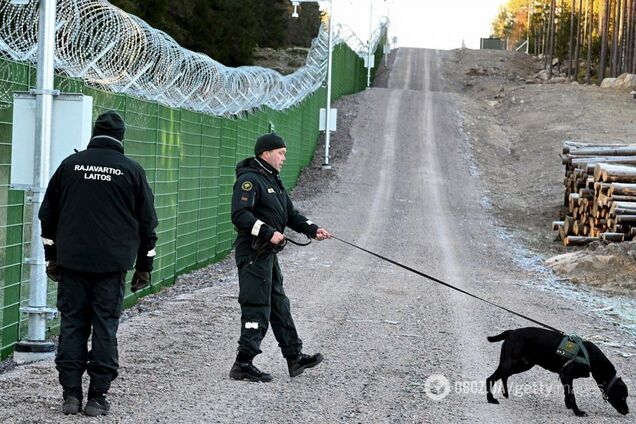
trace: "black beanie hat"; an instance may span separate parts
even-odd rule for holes
[[[263,135],[258,138],[255,145],[254,150],[256,156],[266,151],[282,148],[286,148],[286,145],[282,138],[275,133],[269,133]]]
[[[97,119],[94,124],[92,136],[104,135],[112,137],[121,142],[124,138],[125,128],[125,124],[120,115],[113,111],[108,111],[101,114]]]

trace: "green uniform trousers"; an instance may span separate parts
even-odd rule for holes
[[[90,378],[89,396],[93,394],[104,394],[109,390],[111,383],[118,375],[117,330],[122,309],[125,285],[126,272],[104,273],[91,273],[74,271],[63,269],[62,280],[58,285],[57,307],[61,314],[60,332],[58,350],[55,361],[61,385],[67,390],[81,397],[82,374],[87,371]],[[90,352],[87,344],[92,332]]]
[[[239,279],[239,296],[238,300],[241,306],[241,335],[239,341],[239,351],[251,357],[261,353],[260,346],[270,323],[276,339],[285,358],[296,358],[302,351],[302,341],[298,336],[291,314],[290,303],[283,289],[283,276],[275,252],[258,256],[254,255],[244,255],[236,257]]]

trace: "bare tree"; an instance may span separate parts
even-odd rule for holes
[[[568,46],[568,72],[567,70],[569,80],[571,81],[573,80],[572,76],[573,70],[573,56],[575,48],[574,45],[574,38],[575,16],[575,0],[573,0],[571,9],[570,18],[570,30]]]
[[[555,38],[554,34],[555,30],[554,20],[555,14],[554,15],[555,9],[555,0],[551,0],[550,10],[549,27],[549,31],[548,52],[547,56],[548,66],[548,79],[550,80],[552,77],[553,65],[554,43]]]
[[[579,0],[576,23],[576,40],[575,55],[574,62],[575,60],[574,69],[574,76],[573,80],[578,82],[579,66],[580,56],[581,38],[582,32],[581,28],[582,16],[582,1],[584,0]]]
[[[628,29],[627,31],[628,23],[628,6],[629,0],[622,0],[622,9],[619,39],[617,57],[617,75],[619,75],[626,71],[625,61],[626,51],[626,44]]]
[[[588,37],[587,63],[585,80],[586,84],[590,84],[591,71],[592,57],[592,43],[593,21],[593,10],[594,0],[590,0],[590,6],[588,10],[588,22],[589,26],[587,35]]]
[[[544,4],[543,13],[543,40],[541,43],[541,50],[543,53],[543,67],[546,68],[548,67],[548,45],[550,41],[550,11],[546,12],[546,8]]]
[[[618,61],[618,39],[620,30],[621,14],[621,0],[615,0],[613,5],[612,12],[612,23],[611,27],[612,33],[612,43],[610,57],[610,77],[617,77]]]
[[[605,76],[605,72],[607,55],[607,48],[609,24],[610,8],[610,0],[605,0],[605,5],[603,19],[601,50],[599,64],[599,71],[598,76],[597,85],[600,85]]]
[[[636,48],[636,0],[633,0],[630,5],[629,19],[628,22],[627,31],[626,64],[627,62],[626,71],[629,72],[635,73],[636,71],[635,67],[636,63],[634,59],[636,55],[634,51]]]

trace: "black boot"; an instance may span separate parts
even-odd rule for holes
[[[306,368],[310,368],[314,367],[323,361],[323,356],[319,353],[312,355],[301,354],[294,359],[287,359],[288,364],[288,368],[290,377],[294,377],[298,376],[303,373]]]
[[[73,396],[68,396],[63,400],[62,410],[65,415],[74,414],[78,414],[81,409],[81,400]]]
[[[239,380],[246,380],[254,382],[268,382],[272,381],[272,376],[269,374],[261,371],[250,362],[240,362],[236,361],[233,365],[229,375],[232,379]]]
[[[84,415],[95,417],[95,416],[106,415],[109,413],[110,407],[109,403],[106,400],[104,395],[99,395],[92,397],[90,396],[84,409]]]
[[[79,413],[81,409],[82,397],[82,388],[73,388],[63,387],[63,400],[62,409],[63,413],[67,415],[71,414],[75,414]]]

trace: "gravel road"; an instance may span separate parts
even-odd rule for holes
[[[130,312],[120,328],[121,375],[111,390],[112,415],[92,422],[152,423],[276,422],[359,423],[486,422],[490,423],[583,422],[564,407],[562,391],[556,375],[537,368],[510,379],[511,398],[493,406],[485,402],[485,379],[497,367],[500,345],[487,343],[486,336],[530,323],[412,274],[332,239],[301,248],[291,245],[279,256],[293,313],[307,353],[323,352],[325,363],[291,380],[270,331],[254,364],[274,375],[272,384],[235,382],[227,377],[235,354],[240,322],[237,280],[231,259],[188,277],[198,289],[174,288]],[[471,147],[458,127],[459,92],[447,90],[441,72],[443,52],[401,48],[394,57],[386,88],[371,88],[356,96],[357,113],[351,129],[351,153],[331,170],[338,176],[327,189],[303,198],[295,205],[333,234],[568,332],[573,332],[597,342],[617,367],[627,384],[632,386],[636,376],[634,339],[615,322],[603,320],[587,305],[541,289],[542,274],[520,267],[511,241],[498,236],[483,194],[486,188],[471,172]],[[0,375],[0,422],[70,423],[87,420],[83,417],[64,417],[59,410],[60,391],[51,362],[18,367]],[[591,378],[575,382],[578,403],[594,423],[632,422],[605,403]],[[448,380],[449,392],[446,396],[440,381]]]

